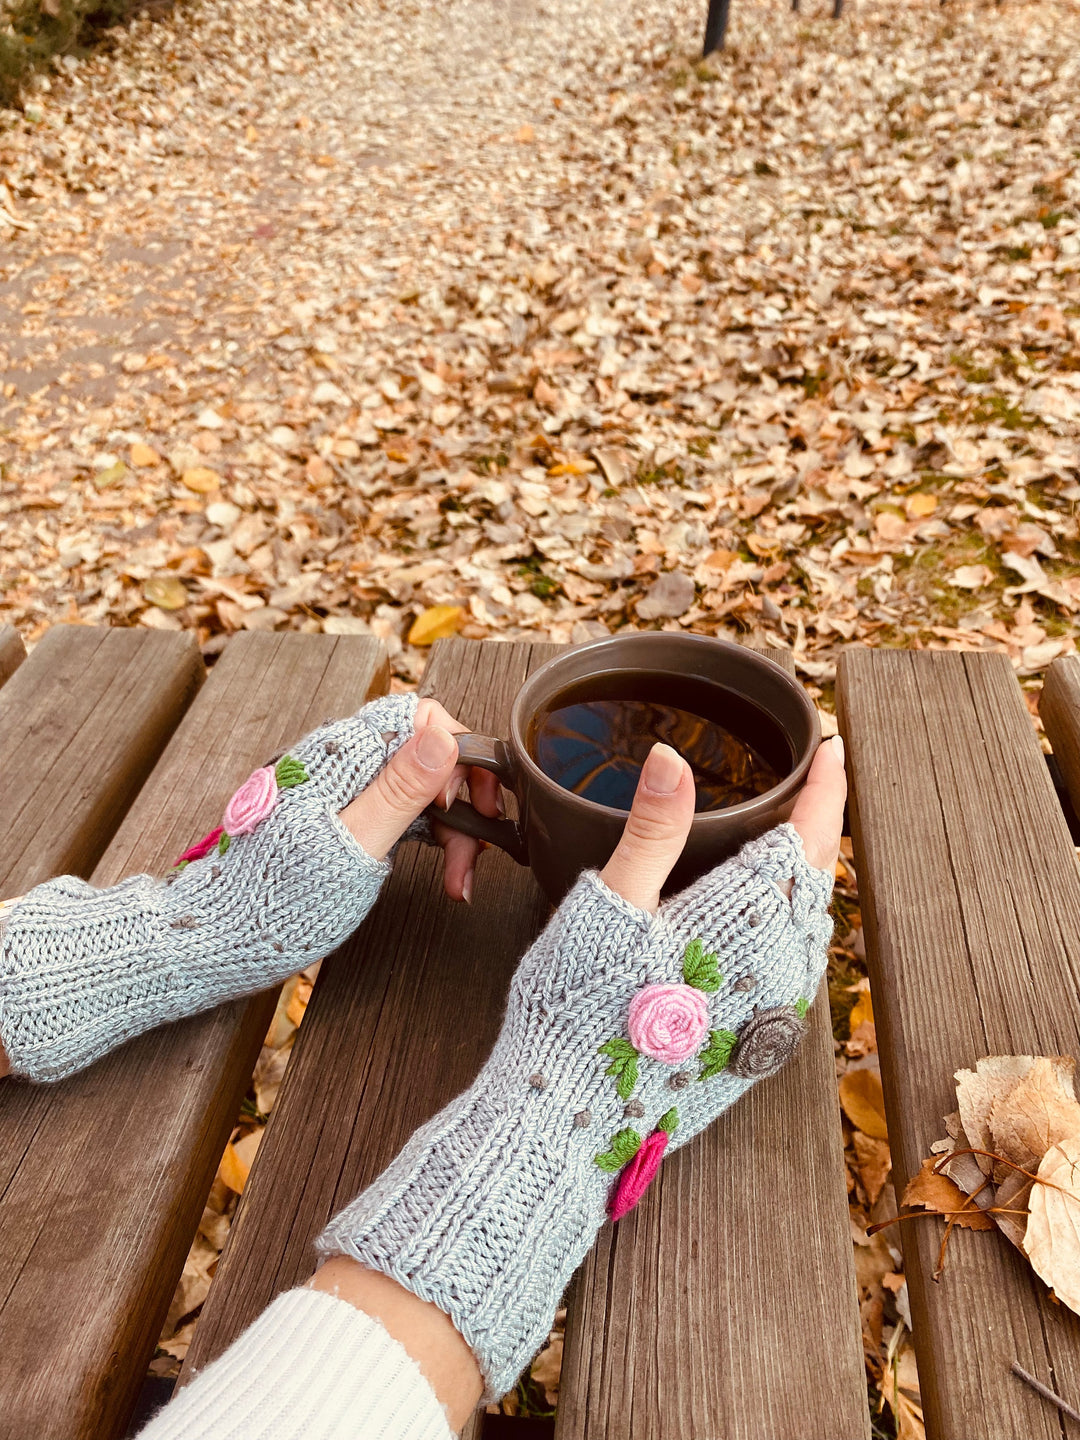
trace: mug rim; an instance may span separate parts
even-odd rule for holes
[[[820,742],[820,719],[815,705],[797,678],[767,655],[724,637],[685,633],[674,635],[666,632],[636,631],[625,635],[613,634],[561,650],[529,676],[515,698],[511,712],[509,729],[515,764],[526,767],[531,782],[586,815],[600,815],[624,820],[629,811],[591,800],[563,787],[545,773],[530,754],[525,737],[525,721],[535,713],[536,705],[530,705],[526,716],[526,703],[539,681],[570,658],[591,650],[601,650],[617,642],[640,641],[654,643],[664,640],[710,647],[719,646],[739,658],[765,667],[783,682],[807,715],[811,742],[779,783],[760,795],[720,809],[694,813],[692,828],[713,824],[731,818],[753,817],[759,811],[774,808],[778,800],[786,801],[802,786]],[[754,705],[753,697],[744,696]]]

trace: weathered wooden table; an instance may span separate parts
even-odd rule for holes
[[[624,1440],[863,1440],[869,1429],[828,1009],[820,1002],[799,1058],[670,1160],[637,1211],[603,1233],[572,1287],[556,1435]],[[841,665],[842,710],[854,784],[853,818],[894,1158],[902,1181],[936,1138],[956,1068],[993,1049],[1077,1052],[1076,970],[1080,967],[1080,885],[1072,845],[1017,684],[1002,657],[851,651]],[[0,1436],[5,1440],[110,1440],[123,1434],[274,1003],[271,994],[153,1032],[57,1087],[0,1083]],[[22,648],[1,630],[0,727],[5,803],[0,819],[0,896],[65,870],[108,883],[137,868],[163,872],[254,765],[329,715],[348,713],[389,681],[382,647],[366,638],[253,633],[233,638],[207,679],[190,636],[58,626],[17,669]],[[310,1272],[312,1239],[332,1212],[377,1174],[416,1126],[470,1081],[494,1040],[515,962],[547,911],[528,873],[500,854],[485,855],[469,909],[443,899],[435,854],[408,845],[377,908],[358,934],[323,966],[184,1371],[212,1359],[276,1293]],[[904,1237],[929,1434],[956,1440],[1062,1436],[1056,1413],[1007,1374],[1011,1358],[1080,1397],[1080,1321],[1056,1306],[996,1236],[954,1235],[945,1281],[929,1285],[932,1221]],[[506,721],[511,697],[551,646],[447,641],[436,646],[423,684],[468,724],[489,733]],[[1046,688],[1046,719],[1069,782],[1080,786],[1080,662],[1057,665]]]

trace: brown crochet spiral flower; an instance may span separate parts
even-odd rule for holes
[[[756,1015],[743,1027],[729,1065],[730,1072],[744,1078],[762,1078],[776,1073],[794,1055],[806,1027],[794,1006],[781,1006]]]

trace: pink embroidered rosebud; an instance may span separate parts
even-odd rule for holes
[[[669,1138],[666,1130],[658,1129],[646,1138],[631,1161],[623,1169],[609,1204],[609,1215],[613,1222],[620,1219],[637,1205],[659,1169]]]
[[[696,1051],[708,1030],[708,1000],[701,990],[686,984],[649,985],[635,995],[629,1006],[628,1025],[629,1037],[636,1051],[667,1064],[681,1063]]]
[[[223,818],[223,829],[226,835],[233,837],[249,834],[273,811],[278,800],[279,790],[274,768],[269,766],[256,770],[233,795],[226,806]]]
[[[175,863],[174,868],[179,866],[202,858],[210,852],[218,843],[223,832],[223,827],[218,826],[207,835],[183,852]]]

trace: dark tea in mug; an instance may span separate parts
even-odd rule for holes
[[[629,810],[645,758],[656,741],[670,745],[692,766],[696,789],[696,812],[716,811],[756,797],[774,788],[791,771],[796,760],[783,730],[747,698],[694,677],[615,673],[588,678],[560,692],[533,718],[528,739],[529,752],[543,772],[563,788],[596,803],[620,810]]]

